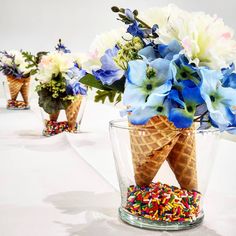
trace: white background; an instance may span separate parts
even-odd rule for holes
[[[235,29],[236,27],[235,13],[236,7],[236,1],[232,0],[226,0],[222,1],[216,0],[199,0],[195,1],[187,0],[116,0],[51,0],[0,0],[0,49],[12,49],[12,48],[36,51],[43,50],[52,50],[59,37],[62,38],[68,47],[75,51],[86,51],[96,34],[121,26],[122,23],[116,21],[114,13],[111,12],[110,7],[116,5],[121,7],[142,10],[154,6],[164,6],[169,3],[173,3],[186,10],[204,11],[210,14],[216,14],[224,19],[228,25]]]
[[[52,50],[60,37],[73,52],[86,52],[94,37],[98,34],[116,28],[120,27],[122,23],[116,20],[115,14],[111,12],[110,8],[115,5],[121,7],[142,10],[154,6],[164,6],[169,3],[173,3],[186,10],[204,11],[210,14],[216,14],[224,19],[226,24],[236,29],[235,11],[236,9],[236,1],[232,0],[216,1],[218,0],[199,0],[195,1],[187,0],[122,0],[57,0],[0,0],[0,50],[21,49],[35,52],[45,50]],[[2,87],[0,85],[0,97],[3,97]]]

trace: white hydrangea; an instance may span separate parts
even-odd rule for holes
[[[59,52],[53,52],[43,56],[38,66],[38,70],[39,69],[36,75],[35,76],[41,83],[49,82],[54,74],[56,77],[59,73],[66,74],[69,69],[74,66],[73,57],[72,58],[71,54],[66,54]]]
[[[120,29],[112,30],[110,31],[96,36],[90,47],[89,53],[85,56],[82,59],[82,68],[86,70],[87,72],[91,72],[93,68],[94,69],[101,67],[101,64],[100,59],[104,54],[107,49],[110,49],[114,47],[119,41],[120,43],[124,42],[124,40],[121,36],[128,37],[130,36],[126,35],[126,29],[124,28],[118,28]]]
[[[28,62],[25,61],[25,57],[23,56],[21,51],[14,50],[11,50],[7,51],[8,54],[15,57],[15,63],[17,66],[18,70],[24,74],[26,74],[30,73],[31,69],[32,68],[27,68],[28,66]],[[7,57],[3,55],[2,54],[0,61],[1,59],[1,63],[11,66],[13,65],[13,63],[12,59]]]
[[[183,46],[185,55],[187,56],[189,60],[199,66],[206,66],[216,70],[227,66],[236,60],[236,42],[233,38],[234,33],[232,29],[225,25],[222,19],[215,16],[211,16],[201,12],[188,12],[180,9],[174,5],[169,5],[168,7],[162,8],[153,8],[139,15],[143,19],[150,25],[157,24],[159,25],[159,42],[167,44],[174,39],[175,39]]]

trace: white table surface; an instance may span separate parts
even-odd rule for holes
[[[168,232],[150,231],[138,229],[121,222],[118,217],[117,209],[120,203],[118,185],[108,133],[108,120],[119,118],[119,113],[117,109],[107,105],[95,104],[89,100],[87,104],[82,125],[82,133],[76,134],[69,134],[65,133],[48,138],[42,136],[42,122],[39,110],[35,101],[33,101],[32,109],[28,111],[10,111],[5,109],[5,101],[1,98],[0,103],[0,236],[52,236],[111,235],[115,236],[146,235],[216,236],[223,235],[230,236],[236,235],[236,174],[235,170],[236,164],[236,143],[230,140],[222,140],[218,155],[212,173],[205,201],[205,220],[201,226],[192,230],[177,232]]]

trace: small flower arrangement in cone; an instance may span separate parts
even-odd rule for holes
[[[227,130],[235,134],[236,120],[236,113],[234,107],[236,103],[236,75],[234,62],[236,58],[236,42],[233,38],[233,31],[225,25],[221,19],[201,12],[186,12],[173,5],[163,8],[154,8],[139,14],[137,10],[124,9],[117,7],[112,7],[112,11],[118,14],[118,19],[126,25],[127,29],[115,30],[96,38],[88,57],[86,64],[90,73],[81,80],[81,82],[98,90],[94,100],[103,102],[107,99],[111,102],[117,102],[122,101],[125,108],[120,114],[128,116],[129,126],[133,129],[130,133],[130,141],[135,182],[137,186],[147,188],[152,185],[153,180],[163,163],[167,161],[181,188],[190,191],[198,191],[198,182],[197,178],[195,130],[203,130],[216,128],[222,131]],[[139,129],[146,128],[144,135]],[[139,216],[144,216],[140,209]]]
[[[87,93],[87,87],[80,83],[80,79],[84,77],[86,73],[81,67],[77,58],[71,54],[70,50],[68,49],[60,41],[56,48],[55,52],[50,52],[42,56],[38,66],[38,70],[34,77],[39,83],[36,88],[36,90],[39,96],[39,106],[47,113],[49,118],[45,120],[45,125],[46,127],[43,133],[47,136],[55,135],[64,131],[71,132],[76,132],[78,129],[78,125],[77,121],[78,115],[81,109],[82,100]],[[58,122],[58,118],[62,110],[65,110],[65,113],[67,121]]]
[[[10,94],[10,100],[8,100],[7,108],[12,109],[29,109],[29,100],[30,80],[30,76],[36,72],[37,68],[37,57],[28,52],[22,51],[10,50],[12,51],[4,51],[0,52],[0,69],[7,78],[8,85]],[[23,101],[17,100],[19,94],[21,94]]]

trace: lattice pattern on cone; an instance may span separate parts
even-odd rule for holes
[[[20,92],[22,95],[23,99],[27,106],[29,103],[29,96],[30,82],[30,78],[23,78],[22,81],[23,79],[23,84],[20,90]]]
[[[15,78],[11,76],[7,76],[7,79],[10,92],[11,100],[16,100],[17,97],[23,85],[24,81],[21,79],[15,79]]]
[[[171,151],[167,159],[167,160],[179,183],[181,187],[182,188],[190,190],[197,190],[198,185],[197,180],[196,156],[196,147],[194,130],[194,126],[193,125],[190,129],[186,130],[188,132],[182,131],[182,132],[177,141],[175,145]]]
[[[80,106],[82,101],[82,97],[81,95],[77,95],[76,99],[65,109],[67,110],[65,110],[68,123],[69,129],[72,130],[76,129],[76,122]]]
[[[176,129],[174,125],[168,121],[166,117],[162,116],[156,116],[151,118],[146,125],[135,125],[129,124],[133,128],[130,131],[131,148],[132,152],[132,158],[135,176],[135,180],[137,185],[141,186],[145,185],[149,185],[155,176],[161,166],[168,156],[173,147],[177,141],[180,133]]]

